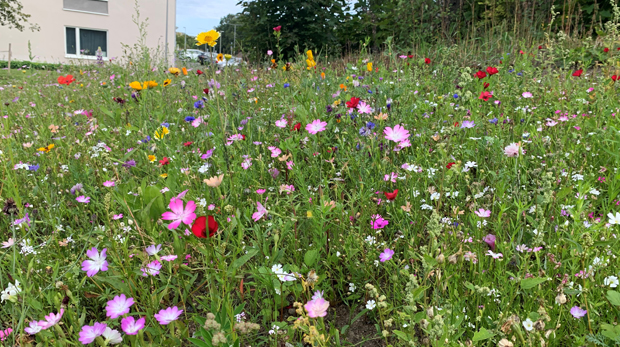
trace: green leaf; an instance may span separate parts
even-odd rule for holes
[[[187,339],[195,345],[195,346],[204,347],[212,347],[212,345],[205,342],[201,340],[195,338],[191,338],[191,337]]]
[[[616,291],[610,290],[609,289],[606,296],[607,298],[610,302],[612,304],[615,306],[620,306],[620,293]]]
[[[410,340],[408,335],[404,333],[401,331],[397,330],[393,330],[393,333],[399,338],[404,341],[408,341],[407,342]]]
[[[316,261],[318,257],[318,250],[309,250],[305,253],[304,258],[304,263],[310,268],[313,266]]]
[[[239,268],[249,261],[249,260],[257,254],[259,250],[255,248],[254,249],[250,249],[247,254],[246,254],[232,262],[229,271],[233,271]]]
[[[548,280],[545,278],[538,278],[532,277],[534,278],[529,278],[521,280],[521,287],[524,289],[529,289],[533,288],[538,285]]]
[[[488,339],[494,336],[495,336],[495,334],[488,330],[484,328],[481,328],[480,331],[479,331],[475,333],[473,338],[472,341],[477,342],[475,341],[480,341]]]

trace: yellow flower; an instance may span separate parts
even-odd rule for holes
[[[203,181],[210,187],[214,188],[219,186],[222,182],[224,175],[223,173],[222,175],[218,176],[214,176],[208,179],[204,179]]]
[[[219,62],[223,61],[223,54],[219,53],[221,54],[218,54],[216,59],[218,63]]]
[[[156,156],[152,155],[148,155],[148,159],[151,163],[152,162],[156,161]]]
[[[161,176],[159,177],[166,178],[168,177],[168,174],[166,173],[164,173],[159,175]]]
[[[171,79],[167,79],[163,81],[163,85],[164,87],[170,85],[171,83]]]
[[[135,90],[139,91],[143,89],[141,83],[137,81],[136,81],[129,83],[129,86]]]
[[[367,70],[368,72],[372,72],[373,64],[372,62],[368,62],[367,65]]]
[[[199,46],[204,44],[208,44],[209,46],[214,47],[217,43],[216,41],[220,38],[220,33],[212,29],[211,31],[199,33],[197,37],[196,36],[197,44],[195,45]]]
[[[180,73],[180,69],[175,67],[170,67],[168,71],[172,74],[177,75]]]
[[[314,60],[308,59],[306,61],[307,65],[307,69],[309,70],[314,67],[316,66],[316,62]]]
[[[228,60],[230,60],[232,57],[232,55],[230,54],[225,54],[224,57]]]
[[[158,83],[154,81],[150,80],[152,81],[146,81],[144,82],[144,86],[145,90],[147,88],[151,89],[149,88],[153,88],[159,85],[158,84]]]
[[[306,53],[308,57],[308,59],[313,60],[314,60],[313,58],[313,54],[311,50],[308,50]]]
[[[56,145],[52,144],[47,145],[49,146],[38,148],[38,151],[45,152],[45,153],[49,153],[52,148]]]
[[[160,130],[156,130],[154,135],[155,139],[163,139],[165,135],[169,133],[169,129],[167,127],[163,126],[162,127],[160,132]]]

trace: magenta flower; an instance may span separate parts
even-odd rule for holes
[[[154,315],[154,317],[158,320],[159,324],[164,325],[166,325],[178,319],[178,317],[182,314],[183,310],[179,310],[177,306],[173,306],[175,307],[168,307],[170,308],[160,310],[159,313]]]
[[[177,259],[178,256],[176,255],[165,255],[167,256],[162,256],[161,259],[169,262],[174,260]]]
[[[38,324],[43,330],[45,330],[59,323],[64,313],[64,309],[62,307],[59,312],[57,314],[51,313],[49,315],[45,316],[45,320],[39,321]]]
[[[30,335],[34,335],[44,329],[37,321],[32,321],[29,323],[29,327],[27,327],[23,330]]]
[[[80,342],[85,345],[93,342],[97,337],[102,335],[105,331],[108,324],[95,322],[93,326],[89,326],[85,325],[79,333],[80,338],[79,339]]]
[[[486,210],[482,208],[481,207],[478,211],[474,211],[474,213],[478,216],[482,218],[485,218],[490,217],[491,213],[491,211],[490,210]]]
[[[123,218],[123,214],[121,213],[122,214],[113,215],[112,219],[115,220],[117,220]]]
[[[94,247],[86,252],[86,253],[90,260],[85,260],[82,264],[82,270],[87,272],[87,277],[92,277],[100,271],[107,271],[108,267],[108,263],[106,260],[106,254],[107,248],[105,248],[99,253],[96,247]]]
[[[173,220],[173,222],[167,226],[171,230],[176,229],[182,222],[187,225],[191,225],[196,218],[196,214],[194,212],[196,208],[194,201],[189,201],[185,207],[183,207],[183,200],[176,198],[172,198],[169,203],[169,207],[173,212],[166,212],[162,214],[162,220]]]
[[[81,203],[89,203],[90,201],[90,197],[86,197],[82,195],[83,196],[78,196],[75,200]]]
[[[384,219],[379,215],[375,215],[372,217],[371,224],[372,228],[375,229],[382,229],[389,224],[389,221],[388,221]]]
[[[395,252],[392,250],[388,248],[386,248],[383,253],[382,252],[379,256],[381,262],[385,262],[391,259]]]
[[[574,316],[572,317],[579,319],[585,316],[587,312],[587,310],[584,310],[579,307],[580,306],[575,306],[570,309],[571,316],[572,315]]]
[[[0,341],[4,341],[13,331],[13,329],[12,328],[8,328],[3,331],[4,330],[0,330]]]
[[[305,129],[311,134],[316,134],[325,130],[326,129],[327,123],[317,119],[312,122],[308,124],[307,124]]]
[[[321,297],[320,298],[314,299],[308,302],[304,306],[305,310],[308,312],[308,316],[312,318],[325,317],[327,314],[327,310],[329,307],[329,302]]]
[[[252,217],[255,222],[256,222],[262,218],[267,212],[266,208],[259,202],[257,202],[257,212],[253,213]]]
[[[111,187],[115,186],[115,182],[113,181],[107,180],[109,181],[105,181],[103,184],[104,187]]]
[[[119,295],[121,296],[116,296],[111,300],[107,302],[106,311],[106,316],[114,319],[126,314],[130,312],[130,308],[134,303],[134,298],[128,298],[123,294]]]
[[[142,330],[145,326],[145,319],[144,317],[140,318],[136,321],[134,317],[130,316],[126,317],[121,320],[121,329],[128,335],[137,335],[138,331]]]
[[[495,251],[496,246],[495,241],[496,243],[496,236],[492,234],[489,234],[484,237],[483,241],[490,247],[492,251]]]
[[[361,101],[358,105],[357,109],[360,114],[370,114],[372,111],[372,109],[369,104],[368,104],[363,101]]]
[[[387,127],[384,130],[384,134],[386,139],[389,140],[399,143],[409,138],[410,134],[409,133],[405,128],[400,125],[397,125],[393,127],[395,128]]]
[[[149,275],[155,276],[158,275],[162,266],[157,260],[155,260],[146,265],[146,268],[141,268],[142,273],[143,272],[142,276],[146,277]]]

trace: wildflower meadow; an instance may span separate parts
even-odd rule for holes
[[[549,42],[482,58],[475,64],[462,64],[454,51],[401,52],[390,46],[383,54],[372,54],[364,48],[349,60],[332,59],[310,49],[285,62],[281,51],[266,51],[261,61],[232,66],[183,66],[134,55],[88,65],[66,65],[57,71],[22,69],[3,76],[0,92],[0,291],[0,343],[4,346],[276,346],[613,346],[620,343],[620,300],[617,235],[620,231],[620,107],[616,80],[620,74],[620,47],[611,37],[593,49],[605,58],[595,63],[558,66],[558,48]],[[199,35],[199,42],[214,47],[220,34],[209,32]],[[275,27],[272,36],[287,28]]]

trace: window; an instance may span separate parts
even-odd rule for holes
[[[104,57],[108,57],[107,50],[107,31],[70,27],[66,27],[66,55],[78,57],[95,57],[98,49],[101,48]]]
[[[68,11],[72,11],[83,12],[93,14],[108,15],[108,0],[63,0],[63,9]]]

